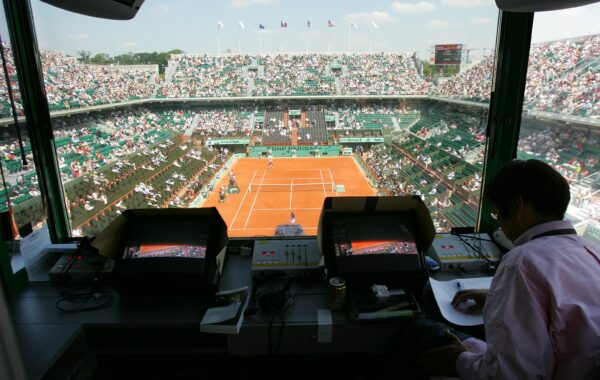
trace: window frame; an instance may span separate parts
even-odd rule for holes
[[[64,191],[59,171],[48,105],[43,82],[40,56],[34,27],[30,1],[14,0],[3,0],[10,38],[15,53],[15,64],[19,78],[24,106],[24,111],[40,184],[40,189],[48,217],[48,226],[52,243],[62,243],[68,241],[71,236],[70,225],[66,209]],[[487,144],[482,179],[482,195],[488,179],[506,162],[516,158],[522,111],[534,12],[520,13],[499,11],[496,41],[496,58],[492,81],[487,130]],[[499,225],[490,218],[491,205],[481,197],[477,221],[477,231],[490,233]],[[17,273],[11,278],[5,278],[4,283],[9,285],[24,274]],[[0,259],[7,258],[6,250],[0,248]],[[5,260],[0,260],[0,266],[5,266]],[[5,267],[2,277],[7,277]]]

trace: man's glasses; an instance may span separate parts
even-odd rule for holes
[[[498,221],[499,219],[498,212],[496,208],[493,208],[491,212],[490,213],[491,218],[494,220]]]

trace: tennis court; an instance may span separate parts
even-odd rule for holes
[[[234,237],[249,236],[274,236],[276,226],[290,223],[291,212],[295,217],[295,224],[301,225],[308,236],[316,234],[321,207],[326,196],[376,195],[375,191],[368,182],[359,166],[352,157],[336,157],[334,158],[274,158],[272,168],[268,168],[267,160],[255,158],[240,158],[232,166],[240,190],[240,194],[228,194],[224,203],[218,201],[218,191],[212,192],[202,206],[216,206],[228,225],[228,235]],[[229,170],[217,184],[217,189],[222,185],[227,187]]]

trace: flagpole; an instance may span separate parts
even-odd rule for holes
[[[240,38],[241,32],[241,26],[242,25],[238,24],[238,54],[241,54],[241,42]]]
[[[369,53],[372,53],[372,30],[373,28],[372,23],[369,23]]]
[[[283,52],[283,29],[284,29],[281,25],[280,27],[280,53]]]
[[[351,30],[352,26],[351,25],[351,21],[349,21],[348,24],[348,52],[352,51],[351,50]]]
[[[308,24],[307,22],[306,31],[306,53],[309,53],[309,29]]]
[[[217,40],[218,50],[218,54],[221,54],[220,39],[220,28],[218,24],[217,26]]]
[[[259,51],[261,55],[262,53],[262,30],[259,26]]]

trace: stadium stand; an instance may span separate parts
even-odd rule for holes
[[[173,55],[165,72],[165,80],[160,83],[157,65],[142,65],[133,67],[116,65],[104,66],[80,64],[77,59],[58,52],[43,51],[41,57],[50,109],[53,111],[155,97],[162,98],[266,96],[393,95],[435,95],[479,102],[488,102],[494,56],[490,55],[468,69],[436,85],[432,79],[421,74],[420,65],[413,53],[361,53],[245,55],[232,54],[216,55],[199,55],[185,54]],[[600,35],[594,35],[578,38],[532,44],[525,103],[528,108],[595,118],[600,118],[600,103],[597,88],[600,72]],[[18,112],[22,112],[17,80],[10,45],[4,44],[8,70],[15,93],[15,99]],[[0,117],[11,116],[4,75],[0,75]]]
[[[291,129],[287,122],[287,112],[280,110],[267,110],[265,113],[265,118],[262,135],[262,145],[291,145]]]
[[[307,111],[306,126],[298,129],[298,145],[314,145],[318,144],[322,145],[328,143],[328,136],[326,128],[324,112],[316,107],[312,107]]]

